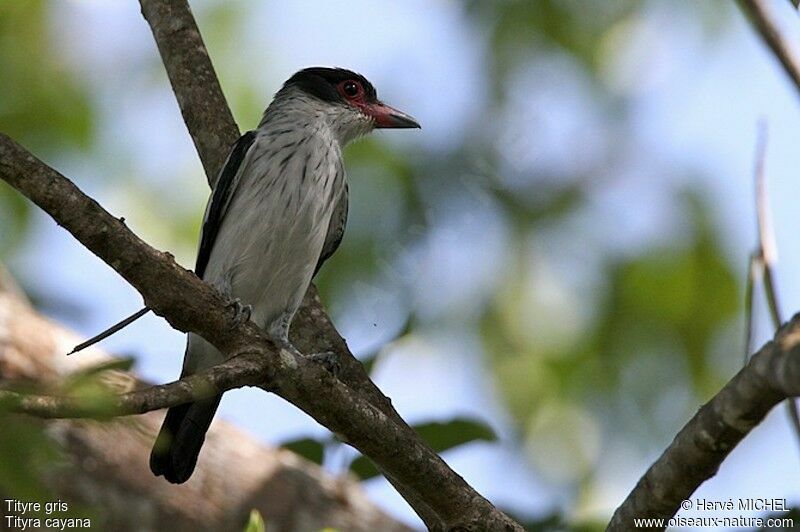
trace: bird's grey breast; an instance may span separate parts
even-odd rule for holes
[[[230,295],[253,307],[253,319],[263,327],[270,328],[271,322],[295,311],[301,301],[321,254],[333,212],[346,188],[344,169],[340,149],[335,139],[324,127],[296,127],[278,121],[262,126],[242,163],[228,209],[210,258],[205,278]]]

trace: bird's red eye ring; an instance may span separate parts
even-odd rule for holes
[[[362,92],[363,90],[361,86],[358,82],[352,80],[348,80],[343,82],[339,85],[339,89],[342,94],[346,97],[350,99],[358,97]]]

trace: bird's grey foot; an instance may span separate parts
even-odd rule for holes
[[[234,311],[234,327],[237,327],[243,323],[245,323],[250,320],[252,310],[252,306],[248,304],[243,304],[239,298],[236,298],[230,302],[228,306]]]
[[[335,377],[338,377],[341,370],[341,364],[339,355],[332,351],[324,351],[326,352],[316,353],[308,355],[303,355],[307,358],[312,361],[320,364]]]
[[[278,347],[291,352],[295,355],[305,358],[313,362],[320,364],[335,377],[338,377],[341,367],[340,359],[339,355],[332,351],[327,351],[319,353],[307,354],[302,353],[289,341],[287,331],[283,330],[279,331],[273,331],[270,335],[272,339]]]

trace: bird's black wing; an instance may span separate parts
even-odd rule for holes
[[[219,176],[204,218],[199,249],[195,269],[195,273],[202,278],[207,265],[218,233],[235,187],[235,179],[246,154],[257,136],[254,131],[249,131],[240,137],[234,145]]]
[[[325,261],[336,251],[340,244],[344,234],[348,213],[348,188],[345,182],[345,186],[336,205],[334,207],[320,257],[315,268],[314,275],[315,276]]]

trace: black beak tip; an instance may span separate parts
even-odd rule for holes
[[[390,115],[392,120],[392,127],[397,128],[412,128],[421,129],[421,125],[414,119],[407,115],[396,114],[394,113]]]

